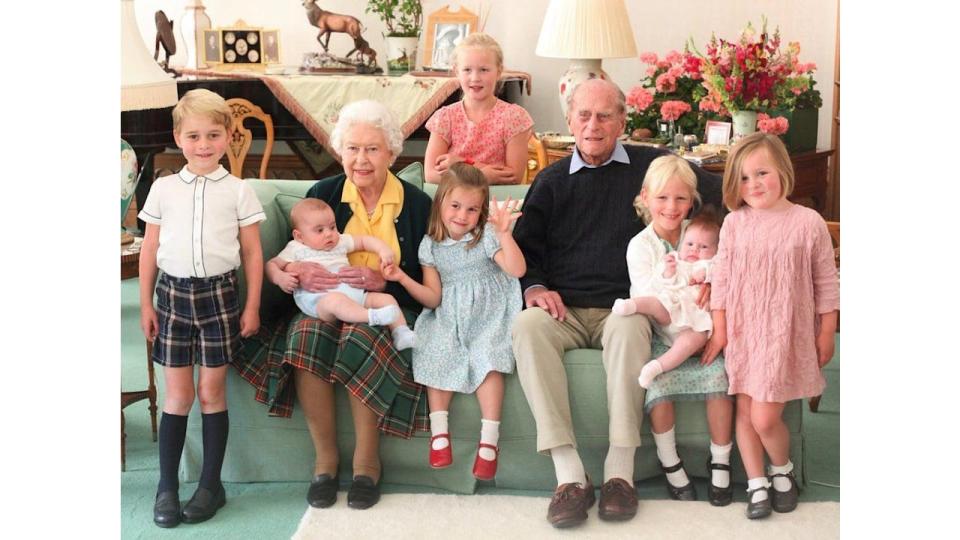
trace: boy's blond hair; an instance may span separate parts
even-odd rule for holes
[[[492,52],[494,55],[496,66],[501,72],[503,69],[503,61],[504,56],[501,47],[492,37],[487,34],[479,32],[475,32],[467,36],[457,44],[453,51],[454,69],[459,61],[459,55],[467,49],[474,48],[483,49]]]
[[[779,175],[782,195],[785,199],[794,190],[795,178],[793,167],[786,147],[778,136],[760,132],[756,132],[742,139],[735,144],[731,153],[727,160],[727,166],[723,177],[722,192],[724,205],[731,211],[737,210],[743,202],[740,192],[743,163],[748,156],[761,149],[766,149]]]
[[[290,213],[290,223],[292,229],[298,229],[304,215],[309,212],[321,212],[327,210],[332,212],[332,208],[323,200],[315,198],[304,198],[293,206]]]
[[[188,92],[182,97],[172,111],[173,121],[173,131],[178,134],[184,119],[189,116],[196,115],[207,117],[215,124],[224,126],[228,130],[232,122],[231,110],[222,96],[206,89],[198,88]]]
[[[641,193],[636,196],[633,202],[634,207],[637,213],[643,220],[645,224],[649,224],[652,218],[650,211],[643,202],[641,195],[645,189],[648,196],[655,196],[660,193],[671,178],[676,178],[688,187],[692,193],[693,202],[698,205],[701,199],[697,187],[697,179],[696,175],[686,160],[674,154],[667,154],[654,159],[649,165],[642,184]]]

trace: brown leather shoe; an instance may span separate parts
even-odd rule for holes
[[[578,483],[569,483],[558,485],[548,508],[547,519],[554,527],[565,528],[577,525],[587,520],[587,510],[596,502],[594,488],[588,475],[585,485]]]
[[[638,500],[634,488],[626,481],[620,478],[612,478],[602,485],[600,490],[599,513],[600,520],[618,521],[629,520],[635,516],[638,506]]]

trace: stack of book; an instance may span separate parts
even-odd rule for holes
[[[725,156],[718,152],[699,149],[689,152],[685,152],[682,157],[695,164],[702,166],[706,164],[722,162],[725,161]]]

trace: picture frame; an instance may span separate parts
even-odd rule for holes
[[[203,57],[204,61],[208,64],[217,64],[222,63],[222,49],[220,45],[220,34],[219,30],[205,29],[203,33],[204,50]]]
[[[422,63],[425,69],[436,70],[450,70],[453,66],[453,51],[456,45],[469,34],[477,31],[478,25],[478,15],[461,6],[458,11],[450,11],[448,5],[430,14],[427,18],[425,43]]]
[[[728,145],[730,141],[732,127],[732,123],[728,122],[713,121],[711,120],[706,122],[705,129],[705,140],[706,144]]]
[[[280,51],[279,30],[273,29],[268,30],[262,30],[262,37],[263,41],[262,52],[263,62],[267,64],[276,64],[280,63]]]
[[[203,30],[204,49],[203,56],[205,63],[214,65],[221,70],[258,68],[268,64],[276,64],[280,62],[280,54],[279,31],[275,29],[267,29],[248,25],[241,20],[229,26]]]

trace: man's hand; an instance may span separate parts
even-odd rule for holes
[[[548,312],[550,316],[561,322],[565,320],[567,310],[559,294],[555,291],[549,290],[544,287],[534,287],[527,290],[524,296],[526,308],[539,307]]]
[[[321,265],[317,263],[307,262],[296,263],[296,274],[298,278],[300,286],[308,292],[322,292],[337,287],[340,281],[337,275],[328,271]]]
[[[159,327],[157,315],[153,305],[141,306],[141,315],[140,320],[141,328],[146,338],[150,341],[154,340],[158,333]]]
[[[260,322],[258,310],[245,308],[242,313],[240,320],[241,337],[248,337],[256,333],[260,326]]]
[[[340,282],[344,283],[353,287],[370,291],[383,291],[386,286],[386,282],[380,273],[365,266],[347,266],[340,269],[337,275]]]

